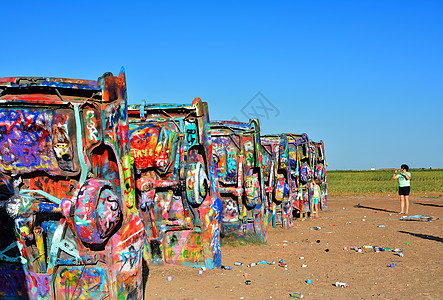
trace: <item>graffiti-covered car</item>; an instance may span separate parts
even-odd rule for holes
[[[291,174],[289,155],[289,146],[286,134],[279,134],[277,135],[267,135],[261,136],[261,144],[263,159],[264,171],[264,178],[267,189],[269,205],[269,224],[271,221],[274,228],[277,224],[283,227],[288,228],[293,226],[293,208],[292,204],[293,198],[291,188],[294,184]]]
[[[293,203],[293,207],[300,212],[301,217],[307,216],[307,214],[312,212],[312,205],[311,201],[312,197],[311,179],[313,178],[312,163],[312,153],[310,147],[308,135],[306,133],[300,134],[295,134],[289,133],[287,134],[290,147],[291,158],[291,162],[294,178],[297,178],[295,184],[298,190],[297,196]]]
[[[260,128],[258,119],[254,119],[247,123],[228,121],[211,121],[211,133],[213,148],[212,154],[216,164],[221,197],[223,206],[222,213],[221,233],[223,237],[230,236],[249,239],[257,237],[264,242],[267,237],[267,203],[262,171],[262,155],[260,143]]]
[[[310,143],[310,147],[312,155],[311,160],[311,164],[313,167],[314,178],[318,180],[320,188],[321,188],[320,207],[323,211],[327,209],[327,200],[328,188],[326,167],[327,165],[325,157],[324,147],[324,143],[321,139],[320,142],[315,142],[311,140]]]
[[[215,169],[212,159],[212,150],[207,103],[195,98],[192,104],[153,104],[131,105],[129,109],[131,151],[140,206],[147,234],[145,258],[151,263],[182,264],[192,266],[202,266],[212,268],[221,266],[220,235],[221,201],[219,197]]]
[[[118,77],[107,72],[96,81],[59,78],[24,77],[0,78],[0,229],[0,298],[49,299],[140,299],[143,293],[141,268],[144,231],[140,215],[135,204],[135,184],[130,164],[130,154],[127,116],[126,81],[123,70]]]

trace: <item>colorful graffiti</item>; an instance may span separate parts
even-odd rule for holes
[[[142,261],[144,230],[140,214],[135,205],[135,184],[130,163],[130,152],[128,130],[126,84],[125,75],[123,70],[118,77],[107,72],[96,81],[56,78],[0,78],[0,180],[0,227],[3,233],[0,242],[0,298],[51,299],[141,299],[143,291],[142,284]]]
[[[294,157],[293,165],[294,165],[293,177],[295,180],[297,192],[294,197],[293,206],[296,211],[298,211],[302,218],[312,212],[312,194],[311,180],[313,177],[312,159],[312,154],[309,147],[309,138],[306,133],[300,134],[287,133],[288,141],[292,153],[292,157]]]
[[[312,213],[312,179],[318,179],[321,189],[320,209],[327,209],[328,185],[323,141],[311,142],[307,135],[287,133],[260,136],[259,119],[247,123],[227,121],[209,121],[208,104],[197,98],[190,104],[145,104],[128,106],[124,70],[117,77],[107,72],[96,81],[61,78],[20,77],[0,78],[0,229],[0,298],[37,299],[143,299],[143,277],[146,264],[178,264],[211,268],[221,267],[220,237],[258,238],[265,243],[269,225],[291,228],[296,216],[307,217]]]
[[[227,121],[211,121],[212,142],[214,147],[212,159],[215,161],[223,206],[221,234],[225,236],[234,235],[241,238],[250,238],[257,235],[262,242],[267,240],[267,200],[263,177],[263,170],[262,166],[263,160],[260,148],[260,129],[258,120],[254,119],[247,123]]]
[[[291,154],[287,136],[284,134],[279,135],[266,135],[261,137],[261,149],[267,165],[266,169],[269,170],[266,179],[269,207],[269,212],[270,216],[268,220],[269,225],[272,221],[272,225],[274,228],[277,224],[285,228],[289,228],[293,226],[293,204],[294,198],[293,194],[294,190],[294,180],[291,174]]]
[[[327,203],[328,187],[326,167],[327,165],[325,157],[324,148],[324,141],[316,142],[311,140],[309,144],[312,154],[312,161],[311,165],[313,166],[314,170],[314,178],[319,180],[321,192],[320,201],[320,209],[325,210],[327,209]]]
[[[210,132],[207,104],[196,98],[191,105],[160,104],[134,105],[129,107],[131,154],[136,177],[140,209],[147,235],[145,258],[152,263],[180,264],[212,268],[221,266],[220,235],[221,205],[214,163],[211,158],[213,149]]]

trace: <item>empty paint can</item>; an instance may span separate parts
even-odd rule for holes
[[[303,295],[300,293],[296,292],[292,292],[291,294],[290,292],[290,297],[293,298],[303,298]]]

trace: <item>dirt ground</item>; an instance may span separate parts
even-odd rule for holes
[[[318,219],[297,220],[293,229],[271,228],[268,232],[268,244],[240,247],[222,247],[222,264],[232,266],[232,270],[215,269],[203,271],[201,276],[196,268],[177,266],[151,266],[145,294],[147,299],[291,299],[289,293],[300,292],[304,299],[402,299],[409,298],[432,299],[443,299],[443,256],[443,220],[435,220],[431,222],[399,221],[400,201],[396,198],[341,198],[329,199],[327,211],[321,213]],[[410,215],[428,215],[438,218],[443,218],[443,198],[411,198]],[[354,246],[361,247],[365,245],[394,248],[402,248],[404,256],[400,257],[393,252],[377,252],[367,249],[361,253],[351,250],[343,250]],[[261,260],[276,261],[275,265],[259,265],[249,268],[247,264]],[[333,286],[337,281],[347,283],[350,287],[342,288]],[[284,259],[287,268],[277,266],[279,259]],[[235,261],[243,262],[243,266],[234,266]],[[320,226],[321,230],[313,230],[314,226]],[[245,284],[245,280],[251,280],[250,286]],[[166,280],[168,276],[172,277],[171,281]],[[312,280],[310,284],[305,281]]]

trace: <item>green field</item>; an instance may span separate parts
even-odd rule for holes
[[[391,178],[395,170],[356,171],[335,171],[329,170],[327,173],[328,186],[329,190],[328,192],[329,196],[361,196],[365,195],[392,196],[398,195],[398,181]],[[411,169],[411,196],[420,197],[439,197],[443,196],[443,169]]]

